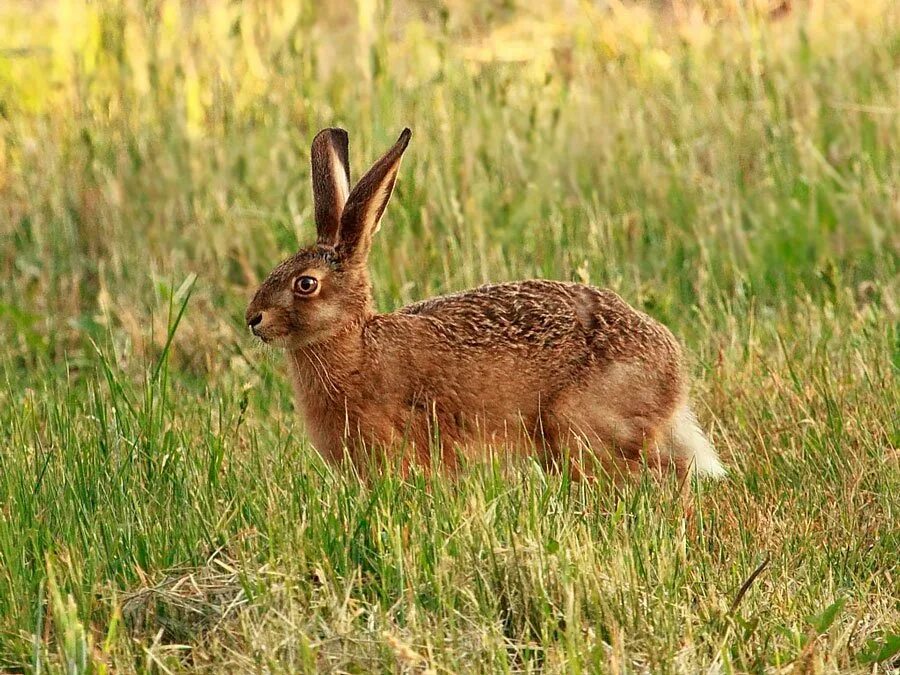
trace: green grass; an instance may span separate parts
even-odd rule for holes
[[[402,2],[329,11],[286,3],[200,4],[45,2],[0,12],[0,613],[0,670],[55,672],[279,671],[886,672],[900,659],[900,314],[900,11],[894,2],[822,3],[775,21],[740,5],[679,15],[630,7],[548,9],[530,22],[524,5]],[[385,476],[363,483],[322,463],[296,420],[280,354],[255,348],[242,323],[253,287],[274,264],[312,236],[307,147],[317,128],[335,124],[349,129],[355,178],[409,124],[415,134],[371,262],[381,309],[484,282],[538,276],[607,285],[672,328],[690,350],[700,417],[731,471],[726,482],[694,486],[688,518],[676,484],[649,478],[618,487],[545,475],[535,466],[474,465],[457,479]]]

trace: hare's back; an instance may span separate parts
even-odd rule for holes
[[[518,282],[487,285],[459,293],[434,298],[407,306],[400,310],[401,314],[429,317],[431,325],[452,343],[469,347],[566,349],[574,352],[614,358],[658,357],[661,350],[677,356],[678,346],[668,329],[646,315],[632,308],[614,292],[581,284],[544,280],[531,280]]]
[[[546,347],[561,346],[579,335],[583,330],[574,311],[573,299],[567,285],[557,282],[536,280],[514,283],[492,284],[454,294],[437,297],[404,307],[400,313],[428,317],[432,326],[445,335],[451,342],[470,347],[539,345]]]

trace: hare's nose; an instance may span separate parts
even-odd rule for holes
[[[253,316],[248,319],[248,325],[251,331],[251,332],[255,332],[254,330],[261,322],[263,318],[263,314],[261,312]]]

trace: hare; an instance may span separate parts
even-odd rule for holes
[[[375,313],[366,261],[389,200],[412,132],[405,128],[396,143],[351,189],[347,132],[333,128],[320,131],[311,144],[311,167],[317,242],[278,265],[254,294],[245,318],[255,337],[286,350],[296,400],[314,447],[328,460],[363,464],[377,447],[423,463],[436,455],[448,467],[456,466],[458,456],[494,447],[522,454],[535,452],[546,465],[556,468],[573,457],[582,457],[572,470],[584,475],[586,465],[632,469],[647,466],[720,478],[726,472],[689,409],[680,345],[665,327],[629,306],[616,293],[581,284],[542,280],[495,284],[419,302],[386,314]]]

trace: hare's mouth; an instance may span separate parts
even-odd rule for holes
[[[277,330],[277,326],[273,326],[271,321],[265,322],[261,313],[248,322],[249,329],[254,337],[267,344],[272,344],[287,337],[287,332]]]
[[[260,341],[269,346],[286,348],[290,346],[291,341],[290,336],[286,333],[272,334],[261,331],[259,332],[254,332],[254,334]]]
[[[270,334],[269,332],[264,329],[260,328],[256,326],[251,326],[250,330],[254,337],[255,337],[262,342],[268,344],[272,343],[272,341],[277,339],[279,336]]]

